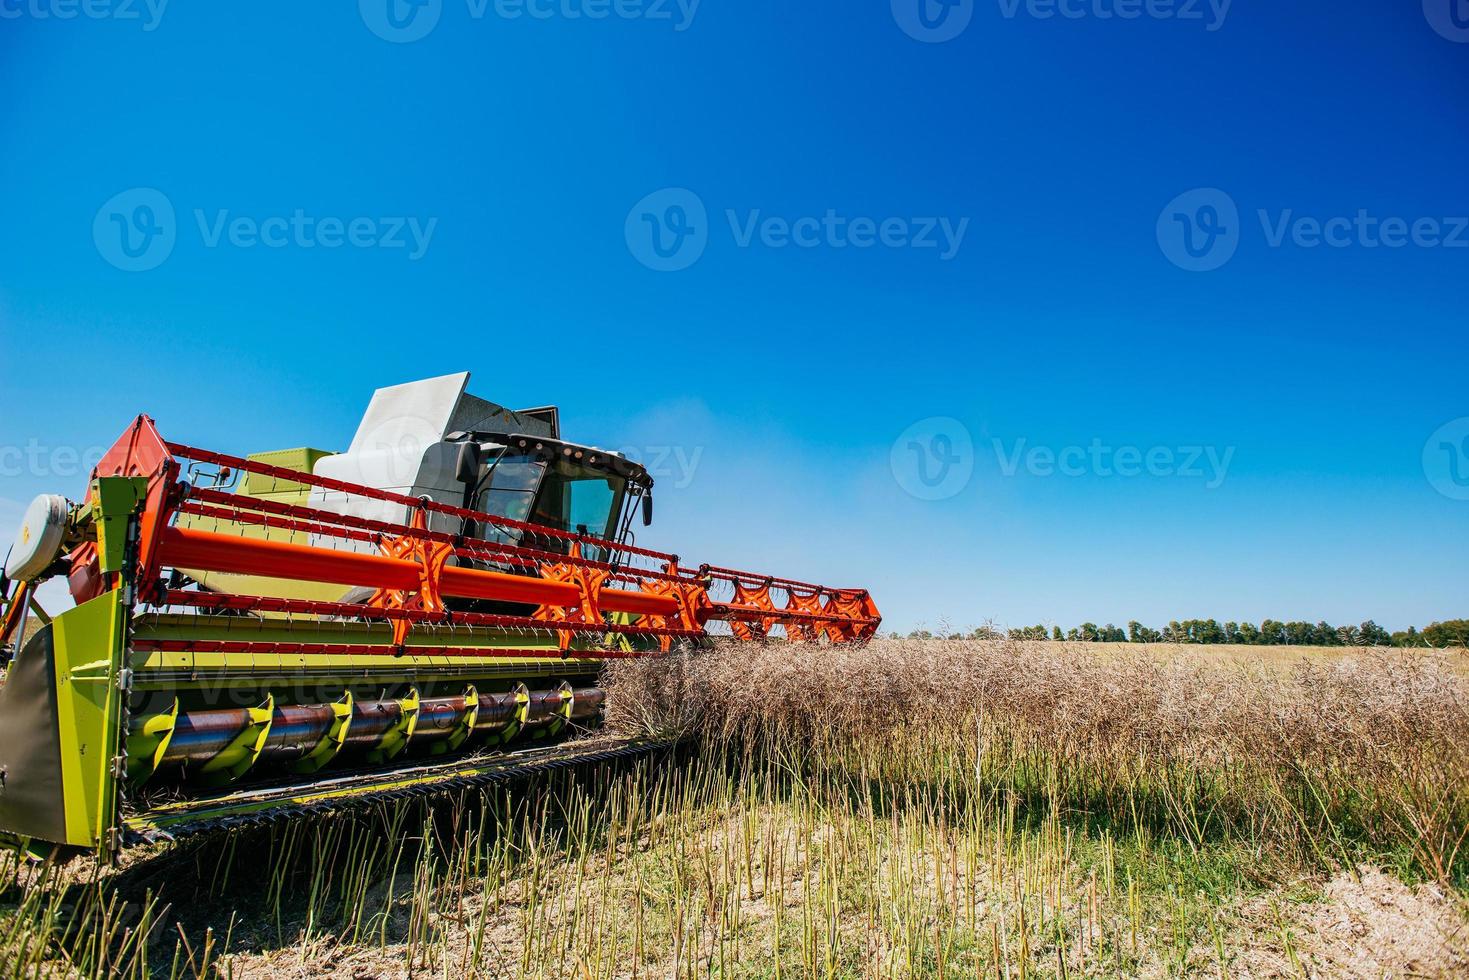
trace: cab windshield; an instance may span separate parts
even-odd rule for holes
[[[488,486],[478,497],[479,509],[491,515],[611,540],[617,533],[617,521],[622,509],[626,486],[624,478],[563,458],[548,460],[526,455],[505,455],[493,465]],[[481,531],[486,537],[505,543],[519,543],[520,532],[491,526]],[[566,543],[560,539],[538,542],[538,546],[566,552]],[[587,554],[604,560],[607,556]]]
[[[616,533],[616,521],[621,511],[626,482],[624,478],[564,459],[557,459],[548,464],[531,519],[533,523],[575,533],[582,533],[610,540]]]
[[[489,487],[481,492],[478,502],[480,510],[491,515],[523,522],[529,521],[535,492],[540,483],[545,462],[526,456],[504,456],[495,463],[491,472]],[[500,538],[505,538],[504,533],[497,533]]]

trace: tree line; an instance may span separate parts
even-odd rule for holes
[[[1134,643],[1429,647],[1469,647],[1469,618],[1434,622],[1420,630],[1410,626],[1407,630],[1390,632],[1369,619],[1357,625],[1334,626],[1326,622],[1282,621],[1267,619],[1259,623],[1192,619],[1170,622],[1160,630],[1130,620],[1125,629],[1110,623],[1099,626],[1091,622],[1063,631],[1061,627],[1038,625],[1003,630],[992,625],[983,625],[966,634],[940,628],[938,634],[921,628],[910,633],[909,638],[986,639]]]

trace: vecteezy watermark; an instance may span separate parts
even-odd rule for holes
[[[481,21],[488,17],[508,21],[531,20],[599,21],[608,19],[639,20],[668,23],[676,33],[684,31],[690,27],[701,0],[464,0],[465,12],[470,21]],[[444,0],[358,0],[359,15],[369,30],[384,40],[395,43],[409,43],[424,38],[436,28],[444,13]]]
[[[408,43],[419,40],[428,35],[437,25],[442,14],[443,0],[358,0],[359,15],[370,31],[382,39],[395,43]]]
[[[1469,43],[1469,0],[1422,0],[1423,12],[1432,29],[1447,40],[1458,43]]]
[[[941,416],[922,419],[909,426],[894,440],[890,452],[890,467],[897,484],[916,499],[934,501],[954,497],[967,486],[972,476],[975,457],[972,438],[966,426],[955,418]]]
[[[93,241],[100,255],[117,268],[131,272],[147,271],[157,267],[172,253],[177,238],[177,226],[174,209],[166,195],[154,188],[133,188],[113,196],[98,209],[93,221]]]
[[[1298,214],[1288,207],[1274,212],[1264,208],[1256,211],[1264,244],[1270,248],[1294,247],[1303,249],[1328,248],[1469,248],[1469,216],[1408,218],[1376,215],[1365,209],[1357,209],[1354,214],[1319,217]],[[1200,188],[1180,194],[1167,204],[1157,219],[1156,234],[1161,251],[1172,263],[1188,271],[1213,271],[1231,260],[1245,232],[1235,200],[1218,188]]]
[[[1443,496],[1456,500],[1469,500],[1469,417],[1461,417],[1439,427],[1427,440],[1422,451],[1422,467],[1430,485]]]
[[[137,21],[146,33],[158,28],[169,0],[0,0],[0,19],[7,20],[25,19],[40,20],[73,20],[79,18],[94,20]]]
[[[888,216],[881,218],[845,215],[830,207],[821,214],[790,217],[764,214],[760,209],[725,209],[724,219],[736,248],[863,249],[878,247],[893,249],[935,250],[940,261],[950,260],[959,252],[968,226],[969,218]],[[624,232],[629,252],[642,264],[657,271],[676,271],[692,265],[705,252],[712,229],[703,201],[687,188],[665,188],[645,196],[634,205],[625,219]]]
[[[880,219],[862,216],[849,217],[829,208],[820,216],[802,216],[791,219],[779,216],[766,216],[758,209],[749,210],[743,215],[732,209],[725,210],[725,215],[737,246],[746,249],[756,242],[764,247],[778,249],[787,247],[840,249],[850,247],[861,249],[876,246],[893,249],[940,249],[936,258],[946,262],[957,255],[968,227],[968,217],[955,219],[939,216],[909,217],[891,216]]]
[[[1232,198],[1218,188],[1199,188],[1179,195],[1166,205],[1157,219],[1156,237],[1163,254],[1176,265],[1188,271],[1210,271],[1224,265],[1233,256],[1241,238],[1238,210]]]
[[[668,486],[674,489],[685,489],[692,484],[703,456],[704,446],[689,447],[680,445],[621,446],[617,451],[628,460],[642,465],[645,471],[661,486]]]
[[[1285,209],[1274,214],[1262,209],[1257,212],[1267,245],[1276,249],[1287,243],[1300,248],[1330,247],[1335,248],[1399,248],[1407,246],[1422,248],[1469,248],[1469,217],[1421,217],[1413,219],[1376,216],[1361,208],[1352,216],[1335,216],[1324,219],[1295,215],[1292,209]]]
[[[0,478],[15,478],[24,476],[37,477],[72,478],[90,473],[106,452],[106,447],[50,446],[32,438],[23,445],[0,445]]]
[[[195,208],[193,214],[205,247],[216,248],[223,242],[238,248],[316,248],[407,249],[407,259],[415,262],[426,253],[437,225],[437,216],[422,220],[415,216],[359,216],[347,218],[331,216],[314,216],[297,207],[289,216],[277,215],[260,218],[249,216],[232,216],[228,210],[217,210],[211,213]]]
[[[702,256],[709,240],[709,227],[706,209],[699,196],[684,188],[666,188],[644,196],[631,208],[625,220],[624,233],[628,250],[642,264],[656,271],[677,271],[689,267]]]
[[[1087,446],[1071,445],[1058,448],[1046,446],[1028,446],[1025,438],[1018,439],[1008,449],[1002,439],[992,439],[1001,474],[1006,477],[1013,477],[1022,470],[1034,477],[1066,476],[1074,478],[1083,476],[1132,478],[1141,476],[1204,479],[1206,489],[1215,489],[1224,482],[1236,448],[1199,445],[1138,447],[1130,445],[1112,446],[1095,437]]]
[[[1220,30],[1227,16],[1233,0],[996,0],[1000,15],[1008,21],[1022,16],[1037,20],[1069,20],[1126,21],[1144,19],[1201,23],[1208,32]],[[908,36],[925,43],[939,43],[951,40],[964,32],[974,16],[974,0],[890,0],[893,19]]]
[[[1172,20],[1201,23],[1208,32],[1220,30],[1227,16],[1233,0],[997,0],[1004,18],[1013,19],[1022,12],[1031,18],[1045,20],[1056,18],[1071,20]]]
[[[204,248],[331,249],[346,247],[362,249],[404,250],[409,261],[421,259],[428,249],[439,219],[410,216],[357,216],[347,217],[314,215],[299,207],[286,214],[263,216],[234,215],[227,209],[195,209],[191,212],[194,225]],[[166,195],[154,188],[134,188],[113,196],[95,213],[92,238],[100,255],[113,266],[128,272],[147,271],[159,267],[172,253],[180,232],[173,205]]]
[[[891,0],[891,12],[896,23],[905,33],[916,40],[928,43],[939,43],[950,40],[962,33],[970,23],[974,10],[974,0]]]

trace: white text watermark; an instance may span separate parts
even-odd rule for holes
[[[666,25],[676,32],[686,31],[692,24],[702,0],[464,0],[463,16],[472,23],[486,20],[539,22],[556,21],[572,22],[617,20],[640,21]],[[359,0],[358,8],[361,21],[375,36],[392,43],[411,43],[429,36],[445,16],[445,0]]]
[[[1273,209],[1257,208],[1253,216],[1259,226],[1260,242],[1267,248],[1330,249],[1469,249],[1469,216],[1426,216],[1408,217],[1379,214],[1365,208],[1328,216],[1300,214],[1294,208]],[[1188,191],[1169,201],[1157,218],[1155,233],[1161,251],[1171,263],[1188,271],[1213,271],[1231,260],[1251,229],[1232,197],[1218,188],[1207,187]]]
[[[229,209],[191,209],[192,225],[203,248],[334,250],[344,248],[401,252],[410,261],[421,259],[428,250],[438,223],[438,217],[353,215],[345,216],[316,214],[299,207],[284,213],[261,216],[235,214]],[[171,200],[155,188],[134,188],[116,195],[101,206],[93,219],[93,240],[99,254],[108,262],[123,271],[138,272],[157,268],[172,254],[182,230]]]
[[[144,32],[151,32],[159,26],[166,10],[169,0],[0,0],[0,20],[12,20],[27,19],[39,21],[53,20],[66,21],[81,19],[97,21],[107,20],[138,23]]]
[[[872,249],[909,250],[931,253],[940,261],[949,261],[958,254],[969,226],[968,217],[891,215],[882,217],[848,214],[836,208],[825,208],[818,214],[790,216],[766,214],[761,208],[742,209],[724,209],[723,222],[736,248],[860,250]],[[657,271],[676,271],[689,267],[701,257],[709,243],[714,228],[701,197],[686,188],[666,188],[645,196],[630,209],[623,226],[628,251],[642,264]]]

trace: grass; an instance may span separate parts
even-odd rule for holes
[[[1074,646],[882,641],[860,650],[781,646],[623,663],[609,673],[615,728],[690,732],[697,743],[680,759],[547,779],[487,795],[457,796],[430,808],[414,803],[132,854],[119,869],[0,866],[0,977],[54,974],[146,976],[403,976],[752,977],[927,976],[1308,975],[1324,961],[1310,911],[1368,862],[1443,899],[1414,916],[1442,931],[1462,927],[1469,772],[1469,685],[1442,656],[1367,655],[1282,669],[1097,652]],[[1438,962],[1455,970],[1452,943],[1446,936]]]

